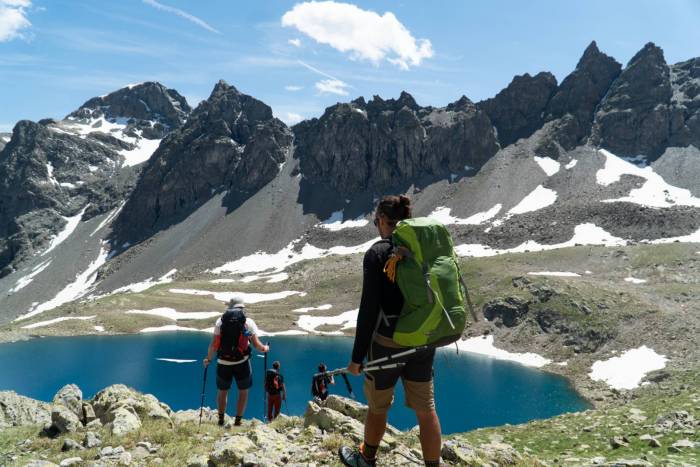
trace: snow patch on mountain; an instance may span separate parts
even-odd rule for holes
[[[228,273],[236,273],[241,274],[266,271],[275,272],[281,272],[288,267],[301,261],[321,258],[334,255],[347,255],[359,253],[366,251],[373,244],[380,240],[376,238],[367,242],[354,246],[336,246],[326,249],[322,249],[306,243],[298,252],[295,247],[299,240],[293,241],[277,253],[271,253],[259,252],[234,260],[210,271],[215,274]]]
[[[535,161],[549,177],[557,173],[560,169],[560,163],[548,157],[544,157],[534,156]]]
[[[44,256],[53,250],[67,239],[68,239],[75,230],[80,222],[84,213],[88,206],[85,206],[76,216],[70,217],[62,217],[66,223],[62,231],[52,239],[48,247],[40,256]]]
[[[481,257],[494,256],[507,253],[515,253],[543,251],[582,245],[624,246],[627,242],[624,239],[614,236],[592,223],[584,223],[575,227],[573,236],[569,241],[557,244],[541,244],[535,241],[529,240],[516,247],[508,249],[493,249],[487,245],[477,244],[463,244],[455,246],[455,251],[459,256],[474,257]]]
[[[368,220],[361,217],[353,220],[349,220],[343,221],[343,210],[332,213],[330,218],[324,221],[320,225],[320,227],[332,231],[339,231],[348,228],[358,228],[366,226],[369,222]]]
[[[576,165],[578,161],[577,159],[572,159],[570,162],[565,165],[565,169],[569,170],[576,166]]]
[[[305,307],[293,309],[292,312],[297,313],[307,313],[311,311],[321,311],[328,310],[332,308],[332,304],[325,304],[315,307]]]
[[[48,326],[54,324],[65,321],[72,320],[90,320],[95,318],[95,315],[91,316],[79,317],[61,317],[49,320],[33,323],[28,325],[22,326],[22,329],[31,329]]]
[[[438,207],[430,214],[427,216],[445,225],[455,224],[456,225],[478,225],[491,219],[499,213],[502,207],[500,203],[495,205],[490,209],[486,211],[477,213],[465,219],[458,218],[450,215],[451,209],[447,207]]]
[[[51,263],[52,260],[47,260],[34,267],[30,273],[18,279],[13,288],[9,290],[10,294],[14,293],[22,289],[31,283],[35,277],[48,267]]]
[[[76,276],[75,280],[59,292],[55,297],[48,301],[40,304],[36,303],[24,314],[18,317],[13,321],[19,321],[27,319],[54,308],[77,299],[87,294],[91,290],[96,279],[98,269],[107,261],[109,251],[103,244],[96,259],[90,263],[84,271]]]
[[[560,271],[540,271],[536,272],[528,272],[528,275],[539,276],[565,277],[581,277],[579,273]]]
[[[637,278],[630,276],[623,279],[627,282],[629,282],[633,284],[642,284],[647,282],[647,280]]]
[[[253,304],[261,302],[279,300],[295,295],[303,296],[307,293],[296,291],[283,291],[271,293],[253,293],[231,292],[218,292],[193,289],[179,289],[169,289],[170,293],[200,296],[213,296],[215,300],[221,301],[226,303],[233,298],[242,298],[245,304]]]
[[[526,196],[515,206],[508,211],[508,214],[521,214],[536,211],[549,206],[555,203],[557,198],[557,194],[556,191],[543,187],[543,185],[538,185],[531,193]]]
[[[669,184],[650,166],[640,167],[611,153],[603,148],[598,152],[605,157],[605,166],[596,172],[597,184],[607,186],[620,180],[622,175],[633,175],[647,180],[641,187],[631,190],[628,196],[620,198],[604,200],[603,202],[628,202],[650,207],[663,208],[677,206],[689,206],[700,207],[700,199],[693,196],[689,190],[676,187]]]
[[[135,143],[134,149],[128,150],[123,150],[119,151],[120,155],[124,156],[125,160],[122,166],[135,166],[148,160],[158,148],[162,140],[156,139],[139,138]]]
[[[120,213],[126,202],[127,201],[122,201],[117,208],[114,208],[97,227],[90,235],[91,237],[105,226],[110,224],[117,216]]]
[[[127,285],[128,286],[121,287],[111,292],[111,294],[124,293],[139,293],[149,289],[157,285],[165,284],[173,282],[172,276],[177,272],[177,269],[173,269],[158,279],[154,281],[152,277],[150,277],[144,281]]]
[[[604,381],[610,386],[616,389],[633,389],[638,387],[643,377],[649,372],[662,369],[664,368],[668,360],[665,356],[657,354],[654,350],[644,346],[637,348],[628,350],[618,357],[613,357],[607,360],[594,362],[588,377],[595,381]]]

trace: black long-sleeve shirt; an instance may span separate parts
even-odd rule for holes
[[[390,282],[383,270],[384,266],[391,253],[393,248],[389,239],[383,239],[374,244],[365,254],[363,262],[363,286],[360,306],[358,314],[354,345],[351,359],[355,363],[362,363],[366,356],[376,327],[378,334],[390,338],[392,338],[397,319],[388,319],[388,326],[380,317],[380,310],[383,310],[386,315],[397,316],[403,307],[403,297],[397,284]]]

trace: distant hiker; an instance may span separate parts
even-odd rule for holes
[[[322,401],[324,401],[329,397],[328,385],[334,385],[335,383],[333,376],[329,376],[321,373],[325,373],[327,371],[327,367],[324,363],[320,363],[318,367],[319,374],[313,378],[312,385],[312,396],[318,398]]]
[[[400,346],[394,340],[398,319],[404,304],[404,298],[399,286],[388,271],[393,261],[394,273],[396,265],[395,250],[392,237],[399,221],[411,218],[411,200],[405,196],[383,196],[376,209],[374,223],[381,237],[365,254],[363,262],[363,286],[352,355],[347,371],[354,375],[360,375],[364,359],[373,360],[405,351],[415,345]],[[386,428],[388,411],[393,402],[395,384],[401,377],[404,389],[406,405],[415,411],[420,429],[420,440],[426,466],[439,466],[441,451],[441,426],[435,409],[433,377],[434,346],[401,358],[404,365],[396,368],[365,373],[364,390],[369,408],[365,421],[364,440],[358,449],[344,446],[339,449],[339,455],[345,466],[375,466],[378,448]],[[424,276],[427,267],[417,266],[421,298],[431,293],[426,287]],[[461,336],[464,326],[456,332]]]
[[[208,366],[216,351],[218,360],[216,381],[218,392],[217,396],[218,418],[218,425],[223,426],[227,403],[227,396],[233,380],[235,378],[238,391],[237,410],[234,425],[239,426],[245,410],[248,398],[248,393],[253,383],[252,374],[252,368],[249,360],[251,352],[250,343],[252,342],[256,349],[264,353],[268,352],[269,346],[262,344],[257,335],[258,331],[256,324],[252,319],[246,318],[244,300],[240,297],[235,297],[230,300],[225,312],[216,322],[213,339],[209,347],[207,356],[204,360],[204,367]]]
[[[267,394],[267,417],[268,421],[274,420],[279,414],[281,409],[282,401],[286,399],[286,389],[283,376],[280,371],[280,361],[274,361],[271,369],[266,370],[265,383],[265,390]]]

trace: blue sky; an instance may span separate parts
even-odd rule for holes
[[[0,131],[8,131],[19,119],[61,118],[93,96],[108,93],[130,83],[155,80],[181,92],[192,105],[207,97],[217,80],[222,79],[272,106],[277,117],[289,122],[321,115],[326,106],[364,96],[396,97],[403,89],[411,93],[421,105],[443,106],[464,94],[475,101],[493,96],[517,74],[551,71],[560,82],[574,67],[586,45],[595,39],[602,50],[624,64],[649,40],[662,47],[670,64],[700,55],[700,1],[688,0],[651,1],[472,1],[460,0],[424,1],[371,1],[309,3],[281,0],[218,0],[196,1],[172,0],[0,0]]]

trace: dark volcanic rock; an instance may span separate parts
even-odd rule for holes
[[[145,166],[138,183],[117,221],[118,235],[130,240],[143,239],[156,231],[182,219],[218,191],[227,190],[232,203],[239,202],[252,194],[274,178],[292,145],[292,132],[280,121],[272,116],[272,108],[221,81],[215,87],[209,99],[200,104],[183,127],[169,134]]]
[[[349,198],[360,192],[381,193],[391,188],[416,182],[425,177],[445,178],[451,174],[463,174],[466,166],[480,167],[497,151],[498,147],[492,126],[487,116],[465,97],[444,108],[420,107],[408,93],[403,92],[398,99],[384,100],[377,96],[367,103],[361,98],[349,103],[340,103],[326,109],[323,116],[302,122],[294,127],[296,149],[295,156],[299,159],[304,181],[311,185],[323,186]]]
[[[54,130],[49,127],[29,121],[21,121],[15,127],[11,141],[0,153],[0,277],[11,272],[14,264],[43,246],[48,239],[63,228],[65,221],[61,218],[74,216],[90,203],[84,214],[88,217],[106,211],[118,204],[123,197],[124,190],[129,190],[134,181],[134,175],[121,177],[115,185],[111,180],[117,173],[121,157],[115,150],[90,138],[83,138]]]
[[[556,79],[551,73],[541,72],[533,77],[527,74],[516,76],[509,85],[493,98],[478,102],[477,107],[488,115],[498,132],[498,140],[503,148],[522,138],[528,137],[544,123],[544,112],[550,100],[558,88]]]
[[[141,130],[144,137],[152,139],[160,139],[172,129],[178,128],[183,125],[192,109],[183,97],[176,91],[155,82],[147,82],[128,86],[104,96],[92,98],[86,102],[77,110],[70,114],[67,118],[82,121],[89,121],[102,117],[109,121],[125,121],[135,130]]]
[[[564,79],[549,103],[546,112],[545,120],[553,120],[570,114],[576,121],[574,128],[574,133],[567,141],[563,139],[563,147],[568,150],[579,144],[584,137],[588,136],[596,107],[606,93],[614,79],[620,74],[621,66],[617,61],[601,52],[600,52],[594,40],[585,50],[574,71]]]
[[[592,138],[593,143],[609,150],[619,156],[647,155],[651,158],[658,157],[668,144],[673,127],[672,123],[678,119],[678,109],[672,109],[670,103],[672,92],[669,69],[664,58],[663,51],[652,43],[648,43],[632,58],[627,66],[611,86],[596,112]]]

